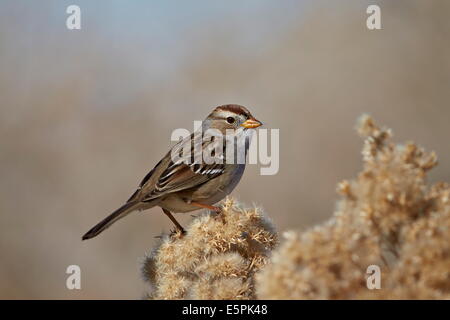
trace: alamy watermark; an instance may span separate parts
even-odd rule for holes
[[[66,285],[67,289],[72,290],[76,289],[79,290],[81,289],[81,268],[77,265],[69,265],[66,270],[66,274],[70,274],[69,275],[66,280]]]
[[[366,273],[370,276],[368,276],[366,281],[366,285],[369,290],[380,289],[381,289],[381,268],[377,265],[369,265],[367,268]]]
[[[366,25],[369,30],[380,30],[381,28],[381,10],[379,6],[377,5],[369,5],[366,10],[366,14],[370,14],[367,19],[366,21]]]
[[[171,140],[180,142],[171,150],[171,158],[174,163],[197,164],[204,164],[208,165],[217,164],[261,164],[260,175],[274,175],[278,173],[279,169],[279,129],[257,129],[259,130],[241,128],[237,129],[227,129],[224,135],[220,130],[212,129],[202,130],[202,121],[194,121],[194,134],[191,134],[189,130],[184,128],[175,129],[172,133]],[[214,170],[213,166],[210,170]]]
[[[66,13],[70,15],[66,18],[66,25],[67,29],[72,30],[80,30],[81,28],[81,10],[79,6],[77,5],[69,5],[66,9]]]

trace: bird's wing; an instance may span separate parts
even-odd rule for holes
[[[185,190],[203,184],[211,179],[221,175],[225,170],[222,141],[213,137],[209,140],[204,141],[200,133],[194,133],[186,138],[173,147],[169,153],[150,171],[142,181],[138,189],[129,200],[130,201],[140,197],[142,201],[149,201],[159,197],[165,194]],[[222,148],[221,152],[217,154],[214,153],[210,160],[211,165],[203,162],[203,151],[206,148],[214,149],[218,143],[222,144],[217,148]]]

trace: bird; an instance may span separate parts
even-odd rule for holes
[[[234,104],[227,104],[216,107],[203,121],[201,125],[197,130],[174,145],[169,151],[143,179],[135,191],[124,204],[89,230],[86,234],[82,235],[82,240],[94,238],[120,219],[135,211],[141,211],[159,206],[175,226],[175,230],[185,234],[185,230],[175,218],[172,213],[183,213],[203,209],[208,209],[214,212],[221,213],[221,208],[215,205],[232,192],[241,179],[246,165],[245,156],[247,154],[254,129],[261,126],[262,122],[256,119],[245,106]],[[209,161],[205,161],[202,157],[204,150],[211,150]],[[229,141],[235,142],[239,141],[236,148]],[[207,132],[212,132],[209,138],[205,138]],[[238,156],[242,157],[243,152],[244,161],[239,161]]]

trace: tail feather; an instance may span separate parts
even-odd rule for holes
[[[138,206],[139,201],[131,201],[126,203],[111,214],[101,221],[91,229],[84,235],[83,234],[82,240],[90,239],[96,236],[102,232],[115,222],[120,219],[124,217],[130,213],[136,210]]]

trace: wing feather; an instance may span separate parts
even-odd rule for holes
[[[225,164],[221,163],[224,159],[220,155],[211,157],[213,158],[212,164],[203,163],[202,153],[205,148],[209,146],[215,148],[212,144],[221,143],[221,141],[213,137],[209,140],[203,141],[202,137],[197,132],[182,141],[173,148],[171,154],[179,156],[175,161],[171,160],[166,168],[160,175],[153,190],[144,197],[143,201],[150,201],[164,194],[176,192],[192,188],[200,185],[224,173],[225,168]],[[194,152],[181,153],[183,150],[194,150]],[[192,148],[192,146],[199,146],[200,144],[203,148]]]

